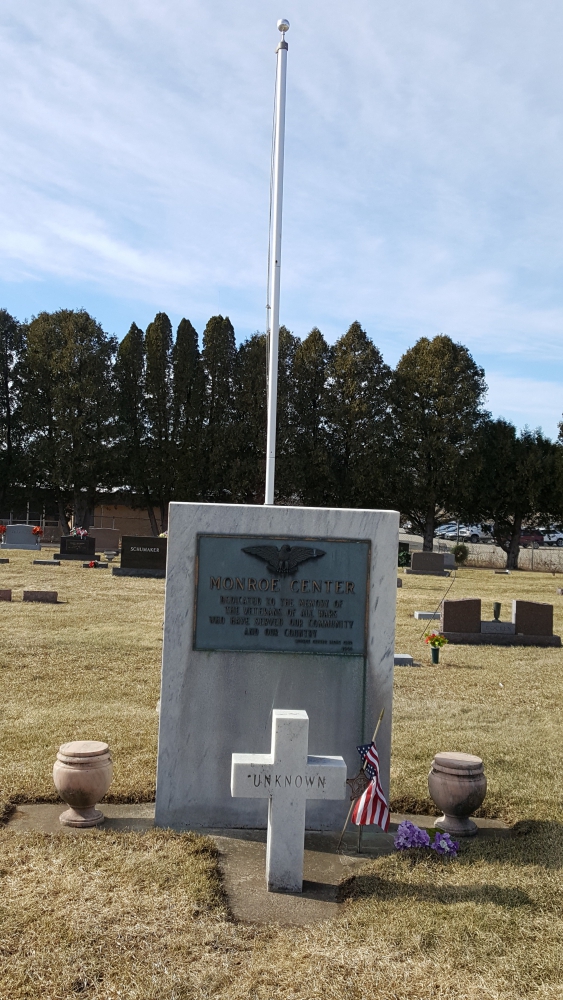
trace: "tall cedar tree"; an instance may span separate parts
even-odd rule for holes
[[[482,428],[479,439],[480,469],[473,482],[475,511],[483,519],[493,521],[495,542],[507,553],[506,568],[518,569],[521,527],[547,525],[563,521],[563,476],[561,447],[544,437],[540,431],[532,432],[525,428],[518,436],[513,425],[501,419],[487,421]]]
[[[233,432],[235,441],[232,487],[234,501],[246,503],[264,503],[264,493],[266,428],[266,336],[257,332],[239,347],[235,363],[235,423]]]
[[[381,481],[382,457],[387,446],[389,398],[391,370],[383,361],[380,351],[368,338],[357,320],[333,347],[327,370],[328,388],[326,399],[326,410],[330,449],[331,480],[334,492],[334,504],[346,507],[376,507],[380,505],[383,486]]]
[[[204,486],[202,480],[202,434],[204,415],[203,409],[204,401],[205,379],[197,332],[189,320],[185,319],[180,320],[172,353],[172,436],[175,452],[175,474],[174,497],[181,501],[196,501],[202,498]]]
[[[402,514],[408,516],[416,530],[423,534],[423,549],[431,552],[437,517],[441,511],[459,512],[475,471],[477,459],[476,437],[484,415],[481,406],[486,389],[483,369],[476,365],[467,349],[441,334],[432,340],[422,338],[402,356],[395,371],[392,388],[393,441],[392,446],[395,496]]]
[[[154,536],[159,533],[149,488],[147,422],[145,378],[145,356],[144,333],[134,322],[118,347],[114,371],[117,390],[117,417],[116,474],[121,476],[120,485],[130,491],[132,504],[146,507]]]
[[[283,324],[279,331],[277,412],[276,433],[275,497],[277,502],[290,505],[299,503],[295,480],[295,456],[293,448],[293,423],[297,389],[295,381],[295,354],[300,342]],[[264,456],[266,448],[266,428],[264,434]]]
[[[29,447],[30,468],[34,470],[34,484],[51,490],[58,506],[61,525],[68,530],[67,512],[73,510],[75,526],[90,527],[99,492],[112,486],[111,456],[114,431],[114,395],[112,389],[112,361],[117,344],[86,311],[61,310],[50,314],[43,311],[27,327],[27,348],[22,364],[22,415]]]
[[[327,370],[331,352],[319,329],[315,327],[302,342],[298,342],[294,352],[292,371],[293,395],[289,408],[289,415],[292,459],[290,479],[293,485],[299,502],[309,506],[324,506],[333,504],[329,468],[329,445],[326,422],[327,394]]]
[[[18,364],[23,346],[23,332],[19,322],[4,309],[0,309],[0,505],[4,504],[17,473],[19,453],[18,418],[17,412],[18,402]]]
[[[236,350],[234,330],[228,317],[219,315],[209,319],[204,332],[202,354],[206,389],[202,443],[202,475],[204,500],[227,502],[232,500],[235,486],[235,466],[236,458],[234,380]]]
[[[168,520],[168,505],[174,493],[174,450],[172,438],[172,328],[168,316],[164,313],[158,313],[147,328],[145,336],[145,346],[146,368],[145,375],[148,451],[146,466],[149,492],[154,504],[160,508],[160,524],[161,532],[167,530]]]

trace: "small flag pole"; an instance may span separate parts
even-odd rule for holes
[[[344,824],[337,847],[337,852],[340,848],[340,846],[348,825],[352,811],[357,800],[357,798],[353,798]],[[376,739],[384,714],[384,707],[381,711],[371,742],[374,743]],[[365,759],[359,772],[365,771],[367,761]]]

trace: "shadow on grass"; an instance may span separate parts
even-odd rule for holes
[[[508,908],[516,908],[534,905],[533,900],[524,890],[514,887],[501,887],[494,884],[484,883],[471,886],[424,884],[416,884],[389,879],[372,874],[353,877],[342,884],[338,895],[339,901],[372,897],[385,901],[402,900],[411,900],[418,903],[429,903],[433,905],[452,905],[475,903],[482,905],[491,904]]]
[[[462,864],[470,864],[477,859],[493,862],[508,863],[515,865],[535,865],[551,870],[563,869],[563,823],[555,821],[525,820],[517,823],[512,827],[509,836],[487,839],[476,838],[463,842],[459,860]]]

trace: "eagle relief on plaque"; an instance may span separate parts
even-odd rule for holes
[[[290,652],[361,656],[365,655],[370,554],[370,540],[200,534],[197,541],[197,569],[194,650],[213,650]]]

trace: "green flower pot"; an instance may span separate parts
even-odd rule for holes
[[[431,646],[431,652],[432,664],[436,665],[440,662],[439,661],[440,648],[438,647]]]

